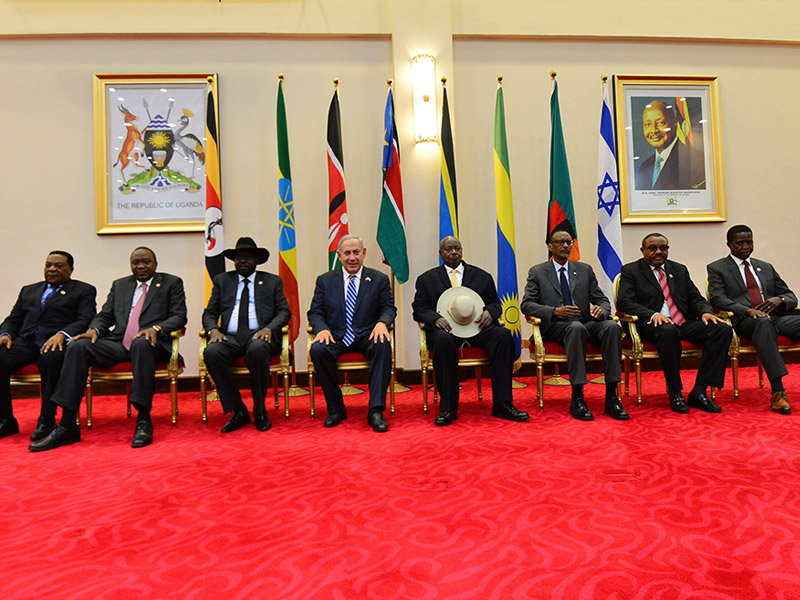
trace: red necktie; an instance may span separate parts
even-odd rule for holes
[[[130,316],[124,335],[122,343],[126,350],[130,350],[130,348],[132,341],[139,331],[139,322],[140,316],[145,299],[147,290],[147,283],[141,283],[142,293],[134,307]]]
[[[677,307],[671,295],[665,273],[661,267],[657,267],[656,271],[660,286],[662,290],[673,323],[679,326],[683,325],[686,321],[685,317]]]
[[[759,305],[763,302],[763,298],[754,275],[750,269],[748,261],[743,261],[744,266],[745,278],[749,297],[753,308]]]

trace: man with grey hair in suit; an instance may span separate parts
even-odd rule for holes
[[[587,421],[594,419],[584,400],[583,386],[588,382],[585,363],[587,342],[591,340],[601,345],[606,386],[605,413],[617,420],[630,419],[617,396],[617,386],[620,381],[621,329],[617,323],[610,319],[611,305],[598,286],[596,277],[590,265],[569,259],[573,242],[572,236],[565,230],[556,230],[549,236],[548,247],[553,259],[530,268],[521,309],[524,314],[541,318],[542,337],[565,345],[572,395],[569,412],[575,419]]]
[[[80,432],[75,419],[83,395],[90,366],[108,367],[123,362],[131,361],[133,374],[129,399],[138,412],[132,447],[143,447],[153,442],[153,432],[150,411],[155,390],[155,362],[169,360],[171,349],[170,333],[182,328],[188,322],[183,281],[178,277],[165,273],[156,273],[157,257],[149,247],[137,247],[129,257],[132,275],[118,279],[113,282],[105,304],[91,322],[87,331],[73,337],[67,348],[61,374],[52,401],[64,408],[62,420],[48,436],[30,445],[29,449],[34,452],[45,451],[80,441]]]
[[[800,315],[792,314],[798,303],[796,295],[791,291],[771,264],[751,257],[754,247],[752,230],[746,225],[735,225],[728,230],[727,239],[730,255],[707,265],[709,301],[714,308],[732,312],[734,329],[741,335],[752,340],[771,385],[771,410],[781,414],[790,414],[791,410],[782,380],[788,371],[778,349],[778,335],[800,339]]]

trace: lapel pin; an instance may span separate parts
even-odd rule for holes
[[[155,287],[157,287],[157,288],[161,286],[161,283],[157,283],[156,282]]]
[[[261,280],[259,281],[258,282],[259,285],[263,285],[263,280]]]
[[[762,268],[758,267],[757,266],[756,271],[760,272],[762,270],[760,269]]]
[[[673,275],[671,274],[668,275],[670,276],[668,277],[673,278]]]
[[[365,281],[370,282],[371,280],[371,279],[368,275],[365,279]]]
[[[66,295],[66,291],[62,290],[60,292],[61,295]]]

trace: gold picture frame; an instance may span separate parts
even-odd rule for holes
[[[614,75],[621,214],[622,223],[687,222],[723,222],[727,219],[719,82],[716,76],[682,76]]]
[[[96,232],[100,234],[204,231],[206,157],[205,153],[208,91],[217,98],[217,73],[192,73],[188,74],[93,74],[94,113]]]

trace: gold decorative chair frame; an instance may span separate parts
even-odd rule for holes
[[[179,338],[185,334],[185,328],[171,332],[171,353],[168,362],[156,362],[155,379],[168,379],[170,384],[171,412],[172,425],[176,426],[178,413],[177,394],[177,378],[184,371],[184,366],[179,356]],[[130,389],[133,378],[131,361],[116,364],[107,368],[91,367],[88,374],[85,392],[87,413],[87,426],[90,430],[93,424],[92,417],[93,383],[97,381],[126,381],[126,396],[130,395]],[[127,415],[130,419],[132,413],[130,400],[127,399]]]
[[[358,352],[346,352],[339,357],[336,365],[338,371],[346,372],[356,370],[369,370],[370,363],[366,356]],[[307,356],[310,399],[310,413],[312,418],[315,418],[315,370],[310,354],[310,349],[315,336],[312,327],[308,326],[307,330],[308,336]],[[391,373],[389,386],[390,404],[390,414],[395,415],[395,361],[394,322],[389,327],[391,351]]]
[[[275,409],[279,411],[279,398],[278,379],[279,373],[283,378],[284,413],[286,419],[289,420],[289,375],[291,362],[288,331],[290,326],[286,325],[282,329],[281,353],[271,357],[269,366],[272,382]],[[201,340],[199,354],[199,367],[200,389],[202,409],[202,423],[207,423],[207,385],[210,381],[215,390],[216,398],[216,387],[207,369],[204,359],[204,351],[207,345],[206,331],[202,329],[199,333]],[[229,365],[234,376],[249,375],[249,370],[242,356]]]
[[[543,410],[543,393],[545,379],[543,373],[544,364],[554,363],[558,370],[558,364],[567,364],[567,357],[565,348],[563,344],[550,340],[544,341],[541,332],[541,319],[533,316],[526,316],[527,322],[533,326],[533,349],[528,343],[528,350],[536,365],[537,383],[537,398],[540,410]],[[600,346],[591,342],[587,344],[586,362],[603,361],[602,351]],[[618,316],[612,316],[612,320],[619,321]],[[618,384],[617,389],[618,396],[620,391]]]

